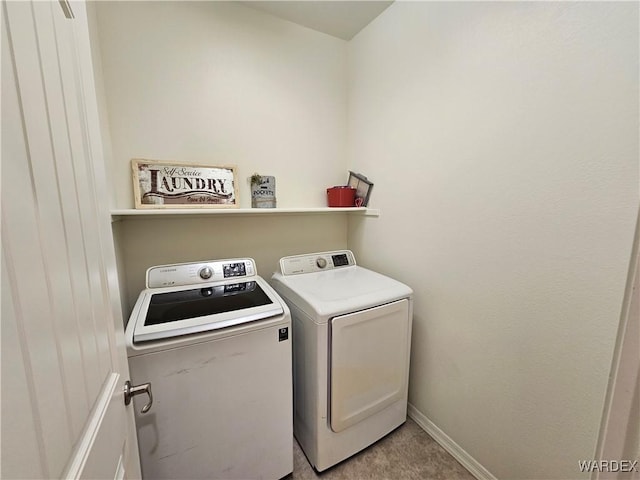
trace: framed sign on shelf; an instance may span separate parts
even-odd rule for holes
[[[235,208],[239,206],[235,166],[218,166],[138,159],[132,159],[132,166],[135,209],[188,208]]]
[[[367,207],[368,205],[373,185],[366,177],[360,174],[349,171],[350,175],[349,176],[348,185],[356,189],[355,198],[355,207]]]

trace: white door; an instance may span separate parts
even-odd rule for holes
[[[404,299],[392,303],[349,314],[338,316],[331,319],[330,374],[330,424],[333,432],[339,432],[382,410],[407,396],[410,342],[410,333],[409,300]]]
[[[1,478],[132,478],[140,475],[132,407],[123,406],[123,387],[128,375],[110,222],[85,4],[73,1],[74,19],[66,18],[59,2],[7,1],[2,4],[2,345],[2,412]]]
[[[638,212],[634,242],[618,334],[601,427],[600,436],[595,458],[599,461],[609,461],[610,471],[596,470],[592,478],[600,480],[611,479],[640,480],[640,467],[636,462],[640,461],[640,287],[640,209]]]

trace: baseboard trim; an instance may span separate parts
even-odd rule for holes
[[[475,477],[479,480],[497,480],[497,478],[492,474],[481,464],[461,447],[413,405],[409,402],[408,407],[408,416],[412,419],[440,445],[449,453]]]

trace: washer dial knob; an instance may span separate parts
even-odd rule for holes
[[[213,273],[212,269],[210,267],[206,266],[202,268],[201,268],[198,273],[200,277],[204,280],[210,279],[212,277]]]
[[[320,257],[316,259],[316,264],[319,268],[323,269],[326,267],[327,263],[326,259]]]

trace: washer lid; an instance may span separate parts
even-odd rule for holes
[[[212,285],[199,288],[151,294],[144,323],[145,326],[169,323],[192,318],[201,317],[236,311],[266,305],[273,303],[258,284],[254,280],[220,285]]]
[[[284,314],[284,310],[278,296],[261,277],[253,276],[248,279],[238,280],[230,279],[226,281],[198,285],[196,289],[191,286],[152,288],[144,290],[140,295],[129,322],[135,322],[133,326],[132,343],[138,343],[215,330]]]
[[[294,275],[283,275],[278,272],[271,277],[277,292],[287,300],[291,301],[307,312],[314,312],[316,321],[324,323],[329,318],[336,315],[368,308],[411,296],[413,292],[411,288],[401,282],[359,266],[350,266],[326,271]]]

